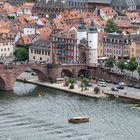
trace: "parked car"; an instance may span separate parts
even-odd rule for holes
[[[32,69],[28,69],[24,71],[27,73],[30,73],[34,71]]]
[[[100,82],[99,80],[98,85],[98,86],[105,87],[107,86],[106,82]]]
[[[112,83],[112,81],[110,80],[106,80],[106,83]]]
[[[134,87],[134,85],[133,84],[129,84],[126,86],[130,87]]]
[[[124,89],[124,86],[120,85],[116,87],[118,88],[116,89]]]
[[[65,79],[63,78],[58,78],[55,80],[59,81],[63,81]]]
[[[124,82],[120,82],[119,85],[123,86],[127,86],[126,85]]]
[[[97,81],[104,82],[106,81],[104,79],[100,79]]]
[[[134,85],[134,88],[140,89],[140,85]]]
[[[112,87],[111,90],[113,91],[117,91],[119,90],[115,87]]]
[[[32,77],[33,76],[36,76],[36,73],[35,72],[31,72]]]
[[[113,84],[118,84],[119,82],[118,81],[114,81]]]
[[[88,87],[92,87],[93,85],[94,84],[90,83],[89,82]]]

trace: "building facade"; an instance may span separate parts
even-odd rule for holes
[[[107,57],[111,57],[116,60],[119,60],[123,58],[123,59],[127,60],[131,58],[133,54],[135,57],[135,51],[134,47],[135,49],[135,44],[132,44],[136,41],[140,39],[140,35],[138,34],[125,35],[121,34],[109,34],[105,36],[104,36],[103,40],[104,50],[104,56]]]
[[[46,0],[37,0],[34,5],[32,9],[33,16],[34,15],[40,17],[55,18],[57,18],[60,13],[61,12],[62,12],[67,9],[70,9],[70,7],[61,0],[55,0],[57,1],[53,0],[48,0],[50,1]]]
[[[13,60],[11,59],[13,59],[14,45],[10,40],[2,39],[0,39],[0,61],[4,63],[6,61],[9,59]]]
[[[75,31],[63,30],[65,31],[61,31],[57,33],[53,32],[51,36],[52,36],[52,62],[59,63],[73,63],[77,62],[77,40],[76,33]]]
[[[51,54],[51,41],[49,40],[38,40],[38,41],[34,43],[34,44],[29,47],[29,61],[40,62],[50,63],[52,62],[51,59],[52,61]]]
[[[91,12],[94,11],[96,7],[111,6],[114,10],[119,11],[121,11],[125,9],[130,10],[135,10],[139,8],[140,8],[140,4],[139,0],[99,0],[101,1],[97,0],[66,0],[67,4],[78,10],[84,10],[89,9],[87,10]]]

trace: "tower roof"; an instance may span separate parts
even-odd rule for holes
[[[89,28],[89,32],[94,33],[98,32],[97,31],[97,29],[95,25],[93,20],[91,20],[91,23]]]
[[[86,24],[83,18],[81,18],[78,28],[78,30],[86,30]]]

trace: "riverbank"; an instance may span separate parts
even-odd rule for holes
[[[138,93],[131,93],[130,91],[128,92],[118,91],[120,92],[116,92],[110,91],[112,92],[105,90],[104,89],[104,94],[109,95],[107,96],[119,98],[132,100],[133,101],[140,102],[140,92]],[[139,94],[139,95],[138,96],[138,94]]]
[[[65,87],[63,86],[64,82],[53,83],[53,84],[47,82],[43,82],[43,83],[39,81],[37,76],[33,76],[29,73],[25,73],[21,74],[18,78],[18,80],[25,82],[25,78],[26,80],[26,82],[38,85],[47,87],[52,88],[58,90],[69,92],[73,93],[74,94],[90,97],[97,98],[103,98],[111,96],[111,97],[114,96],[112,97],[127,99],[140,102],[140,93],[139,91],[135,92],[137,91],[130,91],[127,89],[117,91],[119,92],[113,91],[111,91],[111,87],[107,86],[108,87],[100,87],[100,92],[99,94],[95,94],[93,90],[97,85],[98,84],[93,83],[93,87],[89,87],[88,90],[85,90],[81,92],[81,89],[78,84],[75,84],[75,85],[74,89],[70,89],[67,87]]]
[[[89,97],[96,98],[103,98],[107,97],[107,95],[101,92],[103,91],[101,89],[100,92],[101,93],[95,94],[93,88],[89,87],[88,90],[85,90],[81,92],[81,89],[78,84],[75,84],[75,85],[74,89],[69,89],[69,87],[65,87],[63,86],[64,82],[52,83],[54,84],[47,82],[40,82],[36,76],[32,76],[29,74],[21,74],[23,75],[19,76],[17,80],[25,82],[26,80],[26,82],[38,85],[47,87],[52,88],[54,89],[63,91],[68,92],[75,94]]]

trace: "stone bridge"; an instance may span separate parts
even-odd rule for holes
[[[59,77],[66,76],[73,77],[77,77],[78,75],[85,74],[87,73],[87,69],[86,65],[79,64],[74,65],[74,64],[69,65],[47,64],[22,64],[20,65],[0,65],[0,89],[5,90],[12,90],[14,86],[15,82],[16,81],[18,76],[24,72],[24,71],[28,69],[32,69],[37,75],[39,80],[42,82],[47,81],[49,78],[50,77],[53,79],[55,79]]]

